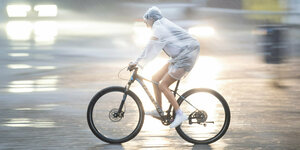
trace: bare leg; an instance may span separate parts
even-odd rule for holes
[[[154,76],[153,74],[152,80],[158,83],[160,82],[165,75],[166,73],[167,75],[169,63],[165,64]],[[160,89],[159,89],[157,84],[153,84],[153,86],[155,97],[157,102],[160,107],[161,109],[162,107],[162,102],[161,93]]]
[[[175,71],[177,72],[172,72],[172,76],[171,76],[167,73],[163,78],[161,83],[159,85],[160,90],[162,91],[170,103],[174,108],[176,113],[174,121],[170,124],[170,128],[174,128],[181,124],[184,121],[188,119],[188,118],[182,111],[179,107],[179,106],[172,92],[170,91],[169,86],[176,81],[178,80],[174,78],[178,78],[182,77],[183,74],[184,76],[185,70],[182,68],[180,68]]]
[[[176,110],[180,109],[179,108],[179,106],[172,92],[170,91],[169,86],[176,81],[178,81],[172,77],[168,74],[166,74],[163,79],[161,83],[159,85],[160,90],[162,91],[170,103],[174,108]]]

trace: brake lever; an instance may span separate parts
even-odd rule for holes
[[[128,66],[127,69],[127,71],[131,71],[129,72],[134,71],[132,70],[136,67],[134,66],[132,67]]]

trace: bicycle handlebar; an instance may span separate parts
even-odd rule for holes
[[[139,68],[136,66],[131,66],[133,67],[128,66],[127,70],[131,71],[130,72],[134,70],[137,70]]]

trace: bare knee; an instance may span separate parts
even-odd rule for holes
[[[163,82],[158,85],[158,86],[161,91],[164,91],[168,89],[168,86]]]
[[[161,80],[159,77],[160,76],[155,75],[153,76],[152,77],[152,81],[153,81],[157,83]]]

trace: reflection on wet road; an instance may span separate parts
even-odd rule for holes
[[[25,57],[29,56],[29,53],[9,53],[8,55],[12,57]]]
[[[21,118],[13,118],[11,119],[3,124],[2,124],[3,126],[12,127],[24,127],[41,128],[51,128],[55,127],[55,122],[51,121],[52,120],[42,119],[37,119]]]
[[[54,91],[57,89],[56,86],[59,77],[57,76],[45,76],[40,79],[34,80],[23,80],[11,81],[8,86],[8,92],[14,93],[25,92],[29,92]]]
[[[33,128],[52,128],[57,127],[55,122],[51,119],[43,117],[44,118],[3,118],[5,121],[2,122],[1,125],[2,126],[18,128],[24,128],[22,127]],[[31,107],[25,108],[15,108],[14,111],[18,111],[20,113],[32,112],[39,113],[39,111],[49,111],[55,109],[53,108],[59,106],[56,104],[41,104],[43,105],[38,105],[34,107],[30,108]]]

